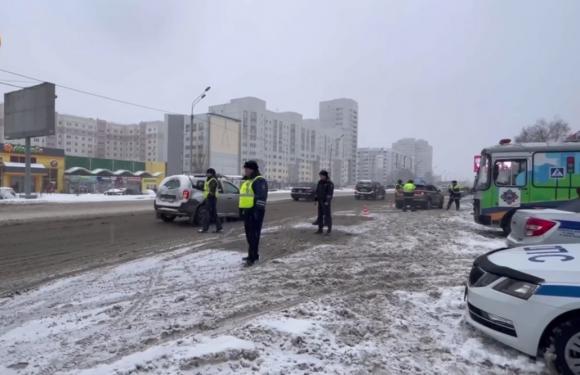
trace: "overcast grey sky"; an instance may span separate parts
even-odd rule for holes
[[[351,97],[360,103],[359,146],[388,146],[400,137],[423,137],[433,145],[436,171],[450,177],[470,177],[473,154],[503,137],[515,135],[521,127],[541,118],[558,116],[570,122],[574,129],[580,129],[580,1],[489,1],[360,1],[314,0],[262,1],[126,1],[122,0],[92,1],[20,1],[0,0],[0,67],[56,82],[186,114],[192,98],[208,83],[213,88],[198,112],[206,111],[208,105],[223,103],[234,97],[255,96],[265,99],[271,109],[301,112],[307,117],[316,117],[319,101],[339,97]],[[101,118],[121,122],[161,119],[163,115],[60,90],[56,108],[60,112]],[[0,81],[19,79],[0,72]],[[12,91],[0,84],[0,92]]]

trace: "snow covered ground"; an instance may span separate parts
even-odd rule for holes
[[[51,193],[39,194],[37,198],[33,199],[18,198],[12,199],[0,200],[0,204],[30,204],[53,203],[76,203],[99,202],[129,201],[144,200],[151,200],[155,198],[154,192],[149,194],[137,195],[126,195],[114,196],[102,194],[71,194]]]
[[[404,213],[386,207],[365,218],[350,210],[337,213],[335,231],[331,237],[315,237],[308,222],[290,222],[265,228],[266,243],[278,240],[278,248],[263,248],[264,261],[248,270],[241,267],[240,252],[232,251],[232,242],[213,237],[192,247],[59,280],[12,298],[0,301],[0,374],[264,374],[545,374],[545,366],[478,333],[464,323],[463,283],[475,256],[503,245],[503,241],[493,232],[473,224],[467,211],[460,213],[440,211]]]

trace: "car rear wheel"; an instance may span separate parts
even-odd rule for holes
[[[559,374],[570,375],[580,375],[580,318],[574,318],[557,326],[552,332],[550,338],[551,347],[547,352],[553,352],[555,356],[547,356],[547,357]]]
[[[174,215],[162,214],[161,213],[160,217],[162,221],[167,222],[172,222],[174,221],[176,217]]]
[[[429,201],[428,199],[425,205],[425,209],[430,210],[432,209],[432,202],[429,198]]]
[[[298,201],[300,199],[298,197],[294,197],[292,198],[294,201]]]
[[[441,198],[440,202],[438,206],[439,209],[443,209],[444,207],[444,198]]]

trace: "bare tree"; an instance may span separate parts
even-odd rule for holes
[[[540,119],[533,125],[525,127],[521,130],[520,134],[515,137],[515,141],[518,143],[533,142],[554,142],[563,141],[569,134],[571,130],[569,125],[566,121],[556,118],[549,122],[544,119]]]

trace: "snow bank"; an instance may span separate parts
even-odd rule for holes
[[[82,194],[78,195],[72,194],[62,194],[56,193],[54,194],[44,194],[40,195],[35,199],[30,199],[20,198],[5,200],[0,200],[0,205],[27,204],[54,203],[75,203],[98,202],[121,201],[128,201],[151,200],[155,199],[155,194],[133,195],[125,195],[115,196],[100,194]]]

